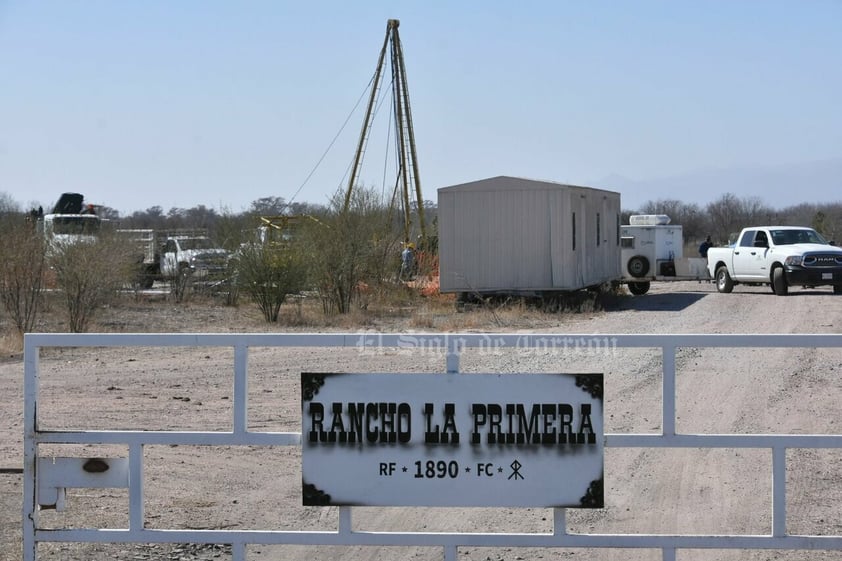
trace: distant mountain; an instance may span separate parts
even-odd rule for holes
[[[672,176],[641,180],[636,180],[613,174],[588,184],[596,187],[620,191],[623,209],[635,210],[648,200],[675,199],[703,206],[727,193],[732,193],[741,198],[758,197],[767,205],[779,209],[803,203],[828,203],[842,201],[842,158],[837,159],[770,166],[744,166],[728,168],[700,170]]]

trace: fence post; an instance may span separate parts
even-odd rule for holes
[[[37,405],[39,390],[38,372],[39,348],[26,342],[30,335],[24,335],[24,456],[22,525],[23,561],[36,561],[37,544],[35,540],[35,533],[38,521],[37,490],[35,473],[37,462],[37,445],[36,441],[37,419]]]

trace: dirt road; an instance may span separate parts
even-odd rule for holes
[[[42,423],[49,428],[120,428],[228,430],[231,417],[230,350],[168,349],[94,350],[52,349],[42,360]],[[606,449],[606,508],[594,511],[568,510],[569,532],[628,533],[769,533],[771,525],[771,464],[768,450],[644,450]],[[677,431],[694,433],[839,433],[842,420],[842,349],[682,349],[678,350]],[[301,506],[298,449],[243,449],[153,446],[146,448],[146,524],[152,528],[336,529],[338,509]],[[842,333],[842,299],[828,289],[794,290],[789,297],[775,297],[768,288],[739,287],[730,295],[717,294],[711,283],[656,283],[648,296],[621,298],[613,310],[587,314],[547,315],[530,327],[486,324],[486,330],[582,334],[777,333]],[[649,349],[617,350],[613,352],[465,352],[460,363],[464,372],[604,372],[606,385],[605,428],[607,433],[657,432],[660,428],[660,355]],[[352,349],[324,352],[311,349],[252,349],[249,363],[250,429],[273,431],[300,431],[300,371],[441,372],[444,368],[443,356],[426,353],[416,357],[392,351],[371,357]],[[544,509],[360,508],[352,511],[355,530],[552,532],[552,511]],[[793,533],[842,534],[840,452],[792,451],[788,457],[788,530]],[[66,513],[42,512],[41,525],[126,527],[127,495],[118,490],[75,490],[69,493]],[[40,549],[42,559],[226,559],[227,549],[191,546],[83,546],[53,543]],[[20,466],[22,447],[22,364],[18,358],[0,362],[0,467]],[[248,550],[248,559],[341,559],[346,560],[441,559],[440,549],[313,548],[253,546]],[[460,548],[460,561],[535,559],[661,559],[656,551],[597,551],[506,548],[484,549]],[[19,558],[21,476],[0,473],[0,561]],[[816,553],[691,551],[679,553],[679,559],[836,559],[839,552]],[[252,331],[256,324],[237,325],[232,317],[216,323],[197,313],[192,331]],[[56,447],[56,455],[106,454],[110,450]]]

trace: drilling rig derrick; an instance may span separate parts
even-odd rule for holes
[[[398,164],[398,176],[395,188],[395,194],[400,190],[403,215],[404,243],[409,243],[412,231],[412,216],[411,197],[415,197],[421,241],[426,242],[427,236],[423,202],[408,88],[402,47],[398,32],[399,20],[390,18],[387,23],[386,35],[379,57],[372,85],[368,104],[345,196],[343,211],[347,212],[350,206],[352,192],[359,178],[361,164],[370,132],[383,73],[387,50],[390,52],[392,83],[392,102]]]

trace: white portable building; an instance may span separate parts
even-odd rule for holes
[[[440,288],[442,292],[516,294],[537,294],[556,291],[573,291],[620,279],[620,194],[613,191],[505,176],[501,176],[438,189],[438,209]]]

